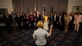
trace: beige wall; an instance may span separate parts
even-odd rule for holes
[[[7,8],[9,13],[11,13],[12,10],[13,12],[12,1],[13,0],[0,0],[0,8]]]
[[[68,3],[68,11],[70,14],[71,10],[72,12],[73,6],[82,6],[82,0],[69,0]]]

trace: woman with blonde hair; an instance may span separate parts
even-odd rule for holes
[[[68,12],[67,14],[64,14],[65,18],[64,16],[65,21],[64,19],[65,23],[65,32],[69,31],[68,30],[69,25],[70,21],[70,17]]]
[[[44,25],[42,21],[38,21],[37,25],[38,29],[34,31],[33,36],[34,41],[35,39],[35,44],[38,46],[42,46],[46,45],[47,41],[46,42],[46,37],[49,37],[50,36],[52,32],[52,28],[53,26],[51,24],[50,28],[50,32],[49,33],[45,30],[41,28],[44,26]]]

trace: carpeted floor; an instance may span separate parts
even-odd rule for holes
[[[29,29],[25,30],[17,30],[13,31],[10,33],[9,33],[6,31],[1,31],[0,29],[0,46],[35,46],[34,39],[33,41],[32,35],[35,29]],[[47,38],[47,45],[45,46],[82,46],[82,29],[80,26],[80,30],[77,32],[68,32],[60,31],[56,29],[54,30],[51,36]]]

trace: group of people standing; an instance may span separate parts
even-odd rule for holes
[[[52,36],[51,35],[54,30],[53,29],[56,28],[56,29],[64,30],[65,32],[69,31],[69,27],[72,28],[74,31],[78,31],[79,30],[80,22],[81,22],[81,16],[79,12],[77,12],[74,14],[72,13],[69,14],[69,13],[67,13],[65,12],[65,13],[64,12],[63,13],[61,12],[59,14],[56,12],[55,13],[51,13],[50,15],[46,14],[45,15],[43,14],[43,21],[41,20],[37,22],[37,25],[36,26],[39,27],[34,31],[34,33],[33,33],[33,39],[34,39],[35,43],[36,46],[48,46],[46,45],[47,43],[46,37]],[[43,12],[44,13],[44,12]]]
[[[38,21],[43,21],[44,25],[44,27],[42,27],[46,30],[47,30],[51,29],[49,28],[51,24],[52,25],[54,26],[52,27],[60,30],[63,30],[67,32],[69,28],[70,29],[73,29],[74,26],[74,31],[78,31],[79,29],[79,24],[81,21],[81,16],[79,12],[73,13],[69,13],[71,14],[64,12],[56,13],[58,12],[53,13],[49,13],[49,14],[44,12],[43,10],[41,14],[39,11],[35,12],[35,10],[32,14],[32,12],[28,14],[29,13],[23,13],[25,12],[21,13],[15,13],[11,12],[11,14],[5,13],[7,14],[2,14],[4,15],[4,19],[6,26],[7,30],[10,31],[11,31],[12,28],[13,30],[17,28],[18,29],[20,30],[21,29],[33,28],[37,28],[37,26],[36,26]]]

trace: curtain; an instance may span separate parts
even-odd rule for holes
[[[42,11],[44,8],[45,6],[45,12],[49,13],[49,11],[50,13],[53,6],[53,10],[51,11],[56,12],[62,12],[63,10],[67,11],[68,1],[69,0],[12,0],[13,8],[14,11],[17,12],[21,12],[19,13],[25,12],[25,13],[29,12],[27,13],[32,12],[34,11],[34,7],[36,7],[37,10],[41,12],[42,12]]]

